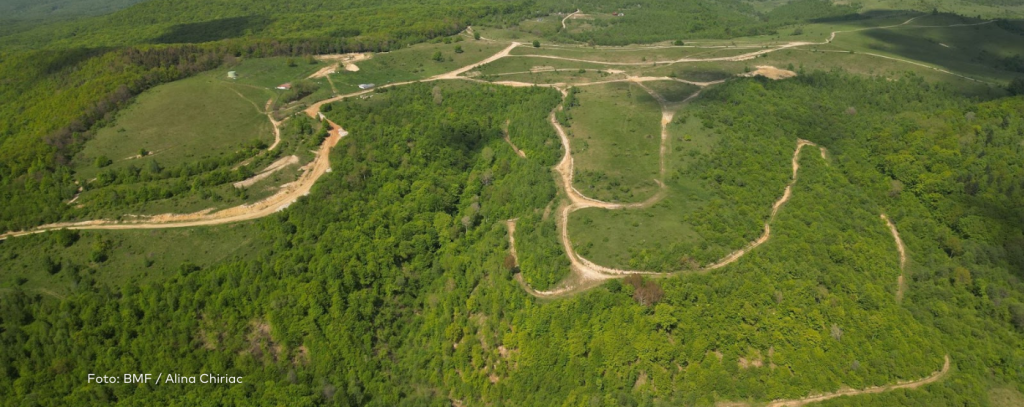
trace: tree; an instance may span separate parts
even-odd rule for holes
[[[476,33],[475,31],[473,35],[475,40],[479,40],[481,39],[481,35],[477,32]]]
[[[540,43],[539,40],[534,40],[532,43],[532,44],[534,48],[538,48],[540,47]]]
[[[830,334],[836,341],[840,341],[843,335],[843,332],[841,328],[836,324],[832,324],[830,330]]]
[[[1024,77],[1017,77],[1010,82],[1007,89],[1013,95],[1024,95]]]
[[[112,164],[112,160],[109,158],[105,156],[101,155],[101,156],[96,157],[94,161],[94,166],[98,168],[103,168]]]
[[[685,43],[681,40],[675,40],[674,43],[675,46],[683,46],[684,44]]]
[[[435,52],[432,57],[432,60],[439,62],[443,62],[444,61],[444,57],[442,53],[439,51],[435,51]]]
[[[54,233],[55,239],[58,245],[65,248],[69,247],[79,240],[80,235],[78,231],[74,230],[70,230],[66,228],[62,228]]]
[[[462,47],[460,46],[462,45],[457,45],[454,47],[454,51],[456,54],[460,54],[464,52]]]

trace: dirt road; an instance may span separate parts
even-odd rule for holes
[[[571,18],[575,15],[581,12],[578,8],[576,11],[568,15],[564,18],[561,20],[562,29],[566,29],[567,28],[566,21]]]
[[[906,249],[894,224],[883,212],[880,216],[886,223],[895,241],[899,255],[899,267],[901,272],[897,282],[897,291],[896,298],[898,302],[902,300],[905,290],[905,281],[904,276],[906,260]]]
[[[945,354],[943,367],[929,376],[915,381],[903,382],[898,382],[894,384],[870,387],[858,390],[854,389],[842,389],[835,392],[818,395],[809,396],[805,398],[790,400],[777,400],[772,402],[767,405],[769,407],[798,407],[839,397],[848,396],[853,396],[867,394],[875,394],[898,389],[913,389],[936,382],[944,377],[949,373],[950,363],[950,356]]]
[[[284,157],[274,162],[269,165],[259,173],[245,180],[237,182],[232,185],[236,188],[246,188],[268,177],[278,171],[290,165],[299,164],[299,158],[294,155],[290,156]]]
[[[502,128],[503,133],[503,137],[506,142],[513,150],[516,154],[522,158],[526,158],[526,154],[515,145],[511,140],[508,131],[508,127],[510,123],[510,120],[507,120]]]

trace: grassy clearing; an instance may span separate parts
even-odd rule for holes
[[[671,103],[680,102],[691,96],[700,90],[700,87],[685,83],[674,81],[667,81],[653,81],[644,83],[644,85],[652,90]]]
[[[391,52],[374,54],[370,60],[355,63],[361,69],[356,72],[340,71],[330,76],[340,94],[359,91],[358,85],[362,83],[373,83],[379,85],[397,82],[416,80],[448,72],[464,66],[487,58],[507,47],[508,43],[468,40],[447,44],[441,43],[419,44]],[[432,59],[439,51],[442,61]],[[458,54],[455,50],[458,45],[464,51]]]
[[[714,194],[693,172],[693,167],[702,155],[710,153],[717,142],[716,135],[702,126],[700,120],[693,117],[684,109],[669,126],[669,152],[666,157],[668,195],[659,203],[647,209],[613,211],[591,208],[575,212],[570,219],[570,229],[571,237],[581,255],[599,264],[623,268],[662,269],[661,258],[674,247],[679,251],[692,250],[703,243],[690,218],[697,210],[715,198]],[[688,267],[685,262],[675,261],[672,265],[675,269]]]
[[[233,92],[229,85],[222,84],[212,73],[162,85],[144,93],[130,106],[118,114],[113,124],[98,131],[95,137],[86,144],[83,150],[75,159],[74,168],[81,182],[93,178],[100,170],[94,163],[97,157],[108,157],[113,163],[107,168],[118,169],[131,165],[144,166],[156,159],[162,166],[171,166],[237,151],[242,145],[258,140],[270,145],[274,138],[272,126],[251,101]],[[142,148],[152,153],[145,157],[130,160],[139,154]]]
[[[559,71],[553,71],[529,73],[519,73],[507,75],[492,75],[479,78],[490,81],[514,81],[542,84],[569,83],[581,84],[619,79],[624,79],[625,75],[609,74],[605,72],[599,73],[595,70],[585,70],[581,74],[580,70],[563,70]]]
[[[505,28],[485,26],[473,26],[474,32],[479,33],[483,39],[506,43],[516,41],[526,43],[531,43],[534,39],[546,43],[547,39],[542,36],[539,36],[526,31],[523,31],[517,28]],[[561,25],[559,20],[559,28]]]
[[[989,403],[995,407],[1007,407],[1024,405],[1024,394],[1012,387],[1007,386],[1005,387],[997,387],[990,389],[988,393]]]
[[[533,18],[522,21],[514,28],[520,32],[539,37],[545,37],[555,35],[561,28],[561,22],[564,16],[554,15],[550,15],[548,16]]]
[[[312,60],[313,64],[305,58],[274,57],[274,58],[247,59],[237,65],[227,68],[221,68],[215,71],[217,77],[225,79],[228,71],[235,71],[238,76],[237,83],[262,89],[273,90],[278,93],[274,88],[279,85],[304,79],[330,63]],[[289,62],[295,63],[291,67]]]
[[[707,58],[740,55],[754,50],[743,48],[713,48],[679,47],[672,46],[668,47],[639,49],[619,48],[563,47],[544,47],[536,48],[524,46],[515,48],[511,54],[524,56],[535,55],[554,56],[600,62],[621,63],[634,63],[639,64],[647,62],[652,63],[659,61],[663,62],[674,61],[684,58]]]
[[[972,26],[920,28],[914,26],[965,24],[977,24],[979,20],[940,15],[921,18],[907,25],[893,28],[862,31],[838,35],[833,45],[858,52],[869,52],[915,60],[969,76],[991,81],[1005,82],[1022,74],[1017,70],[1024,70],[1024,62],[1012,62],[1013,57],[1024,57],[1024,36],[1009,32],[992,23]]]
[[[635,83],[612,83],[579,88],[579,106],[571,110],[571,126],[569,130],[575,165],[575,186],[584,194],[599,200],[623,202],[642,201],[658,190],[656,181],[659,176],[660,120],[661,116],[659,103]]]
[[[201,267],[217,264],[234,257],[245,257],[256,250],[250,244],[258,232],[257,227],[249,223],[211,227],[155,230],[97,231],[80,231],[78,241],[68,247],[57,244],[57,232],[49,232],[0,242],[0,269],[5,270],[0,280],[0,293],[18,286],[28,291],[48,295],[64,295],[74,292],[76,288],[94,282],[107,285],[114,285],[133,280],[144,282],[155,281],[178,272],[183,264],[188,263]],[[98,262],[95,252],[104,252],[106,259]],[[50,264],[60,264],[59,268]]]
[[[480,67],[475,71],[479,71],[483,75],[523,72],[528,72],[539,69],[568,69],[607,70],[611,68],[605,64],[558,60],[552,59],[521,56],[510,56],[490,63]],[[628,71],[632,67],[615,67],[614,69],[619,69]]]

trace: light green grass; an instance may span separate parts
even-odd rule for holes
[[[570,61],[522,56],[509,56],[490,63],[480,67],[476,70],[485,75],[522,72],[528,72],[538,67],[544,67],[560,69],[569,69],[606,70],[610,68],[607,64]],[[631,67],[615,67],[614,69],[629,71]]]
[[[692,46],[676,47],[674,46],[638,49],[600,47],[602,48],[580,47],[556,47],[552,46],[536,48],[525,46],[516,48],[512,51],[512,55],[540,55],[579,59],[596,62],[633,63],[637,64],[674,61],[684,58],[708,58],[734,56],[753,51],[757,49],[724,48],[700,48]]]
[[[625,79],[624,75],[600,73],[596,70],[586,70],[582,73],[577,70],[570,69],[566,70],[528,73],[520,73],[508,75],[495,75],[479,77],[481,79],[491,81],[514,81],[542,84],[569,83],[574,84],[581,84],[619,79]]]
[[[681,102],[699,91],[700,87],[686,83],[668,80],[653,81],[645,82],[644,85],[671,103]]]
[[[228,71],[235,71],[238,77],[235,81],[240,84],[254,86],[258,88],[272,90],[279,94],[281,92],[274,89],[279,85],[304,79],[330,63],[318,61],[314,64],[308,63],[306,58],[298,58],[275,57],[271,58],[263,58],[247,59],[235,66],[219,68],[213,72],[220,79],[228,80],[226,76]],[[288,60],[294,61],[295,66],[289,66]]]
[[[74,167],[81,182],[91,179],[101,170],[94,165],[95,157],[104,156],[114,161],[110,169],[117,169],[131,165],[144,166],[153,159],[166,167],[237,151],[244,144],[257,140],[270,144],[274,140],[272,125],[251,101],[237,94],[210,74],[199,76],[158,86],[140,95],[134,103],[118,114],[113,124],[98,131],[95,138],[86,143],[82,153],[75,158]],[[137,159],[128,159],[139,154],[140,149],[145,149],[153,154]]]
[[[330,76],[340,94],[358,91],[358,85],[362,83],[372,83],[380,85],[421,79],[448,72],[485,59],[507,47],[508,43],[468,40],[450,44],[438,43],[420,44],[390,52],[374,54],[371,59],[356,63],[361,69],[356,72],[340,71]],[[432,59],[435,52],[441,52],[444,61],[436,61]],[[456,46],[462,46],[463,52],[458,54],[454,51]]]
[[[995,407],[1003,407],[1020,406],[1024,405],[1024,394],[1012,387],[997,387],[990,389],[988,393],[989,403]]]
[[[0,267],[4,272],[0,279],[0,294],[18,285],[20,279],[26,279],[19,286],[30,293],[66,295],[74,291],[84,281],[93,280],[99,283],[114,286],[129,280],[144,282],[156,281],[178,272],[181,264],[188,262],[203,267],[219,263],[237,256],[242,258],[255,251],[251,244],[259,229],[250,223],[239,224],[210,227],[152,230],[102,231],[80,231],[81,239],[68,248],[57,245],[54,232],[21,237],[0,242]],[[109,243],[108,259],[102,262],[92,262],[92,254],[101,240]],[[64,267],[54,275],[43,268],[46,257],[64,263]],[[76,274],[72,269],[72,264],[80,268]]]
[[[592,208],[575,212],[570,218],[570,235],[580,254],[596,263],[612,267],[652,270],[662,263],[659,258],[673,246],[696,247],[702,243],[688,216],[714,196],[701,182],[688,172],[700,155],[709,153],[716,142],[715,134],[701,126],[700,120],[690,117],[685,107],[669,127],[669,152],[666,156],[667,194],[663,200],[649,208],[634,210],[608,210]],[[669,271],[686,268],[687,264],[680,258],[672,262],[676,269],[661,271]]]
[[[640,87],[632,83],[613,83],[581,87],[578,96],[581,105],[571,110],[571,144],[575,165],[575,187],[584,194],[599,200],[623,202],[641,201],[657,191],[658,187],[655,181],[659,176],[660,120],[661,116],[659,103]]]

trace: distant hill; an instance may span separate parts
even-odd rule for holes
[[[7,20],[45,20],[57,18],[66,18],[84,16],[91,16],[107,14],[146,0],[7,0],[0,3],[0,19]]]

